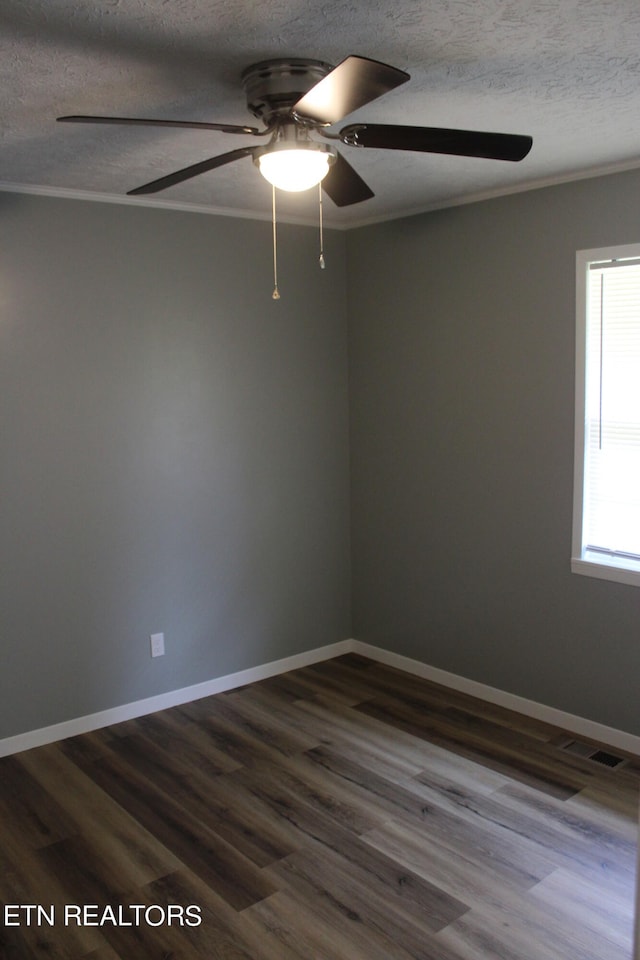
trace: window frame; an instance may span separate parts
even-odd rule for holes
[[[640,259],[640,243],[635,243],[576,251],[576,318],[574,476],[573,519],[571,563],[572,573],[640,587],[640,562],[630,561],[626,562],[617,557],[609,560],[601,557],[596,560],[585,555],[583,547],[586,387],[588,275],[591,263],[620,259]]]

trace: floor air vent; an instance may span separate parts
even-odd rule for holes
[[[624,762],[624,759],[605,751],[600,750],[592,745],[581,741],[571,740],[561,746],[562,750],[611,768],[615,768]]]
[[[623,762],[623,759],[607,752],[601,751],[597,751],[589,758],[592,760],[608,767],[616,767]]]

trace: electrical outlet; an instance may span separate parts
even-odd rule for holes
[[[150,635],[151,655],[153,657],[163,656],[165,654],[164,633],[158,633],[156,634]]]

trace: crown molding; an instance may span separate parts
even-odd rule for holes
[[[632,161],[609,164],[537,179],[516,184],[445,199],[410,210],[367,218],[356,219],[346,223],[326,225],[326,229],[345,231],[427,214],[432,212],[586,180],[618,174],[640,169],[640,158]],[[246,211],[238,209],[143,197],[134,197],[34,184],[13,183],[0,181],[0,192],[4,192],[78,200],[100,203],[107,203],[154,208],[215,216],[265,221],[271,221],[271,211]],[[318,228],[315,219],[279,214],[277,219],[281,223]]]

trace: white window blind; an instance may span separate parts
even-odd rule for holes
[[[586,290],[584,316],[584,399],[582,493],[582,510],[578,560],[639,572],[639,579],[625,582],[640,582],[640,257],[586,262]],[[576,534],[574,529],[574,560]]]

